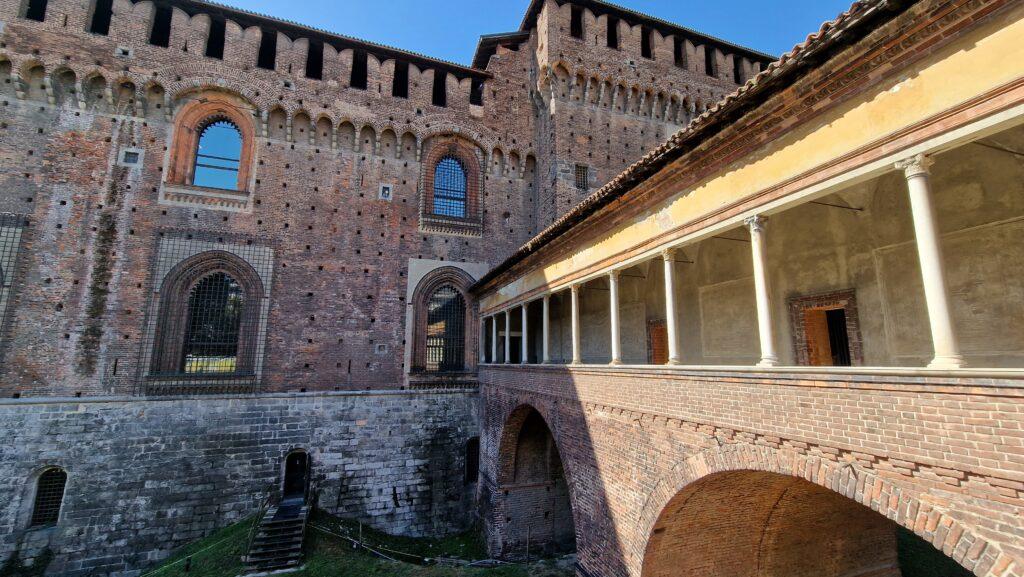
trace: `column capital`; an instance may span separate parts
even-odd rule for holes
[[[666,248],[662,249],[660,253],[663,260],[666,261],[673,261],[675,257],[675,248]]]
[[[545,302],[549,302],[551,297],[551,294],[545,294],[542,296],[542,300]]]
[[[916,176],[929,174],[930,168],[935,162],[932,158],[923,154],[920,154],[901,160],[895,163],[896,169],[904,171],[906,177],[909,178]]]
[[[621,274],[621,270],[617,269],[613,269],[608,272],[608,276],[612,278],[617,280]]]
[[[742,222],[747,226],[751,233],[759,233],[764,231],[767,225],[767,217],[756,215],[747,218]]]
[[[570,284],[570,289],[571,293],[576,294],[578,294],[580,289],[580,285],[578,284],[572,284],[571,286]]]

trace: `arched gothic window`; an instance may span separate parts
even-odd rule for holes
[[[240,325],[245,304],[245,295],[240,284],[225,272],[216,272],[201,279],[190,291],[188,302],[188,320],[184,337],[180,372],[187,374],[203,374],[234,373],[237,369]]]
[[[466,303],[460,291],[450,284],[445,284],[436,289],[430,297],[427,306],[426,339],[426,371],[433,372],[459,371],[465,369],[465,331]]]
[[[224,119],[216,119],[206,124],[201,131],[195,155],[193,185],[204,187],[229,190],[237,190],[239,185],[239,174],[242,151],[242,133],[234,123]]]
[[[442,158],[437,164],[435,168],[433,183],[433,215],[463,218],[467,217],[467,178],[466,171],[461,161],[455,157],[450,155]]]
[[[39,475],[37,482],[34,503],[30,525],[34,527],[43,527],[53,525],[58,521],[67,479],[67,473],[62,469],[54,467],[46,470]]]

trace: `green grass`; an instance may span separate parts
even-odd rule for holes
[[[359,524],[323,514],[316,514],[307,529],[303,570],[288,574],[298,577],[361,577],[365,576],[412,577],[572,577],[572,563],[543,560],[526,565],[506,565],[488,569],[437,564],[433,561],[439,557],[469,561],[488,558],[480,531],[472,531],[440,539],[421,539],[392,536],[363,527],[362,541],[376,550],[389,549],[416,556],[407,557],[384,551],[389,556],[408,560],[408,562],[396,562],[381,558],[363,548],[353,549],[351,542],[314,528],[321,527],[328,531],[356,539],[359,535]],[[244,553],[253,519],[248,519],[183,548],[158,567],[146,573],[142,577],[237,577],[243,570],[241,558]],[[190,557],[188,572],[185,559]]]

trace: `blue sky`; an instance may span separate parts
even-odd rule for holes
[[[479,35],[517,30],[530,0],[291,0],[220,0],[227,4],[343,34],[465,64],[470,63]],[[850,6],[853,0],[619,0],[617,4],[775,55],[788,51],[827,20],[831,19]]]

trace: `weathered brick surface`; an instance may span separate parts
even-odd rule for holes
[[[498,470],[509,444],[501,439],[523,405],[535,407],[550,426],[568,478],[581,565],[590,575],[640,575],[652,531],[672,500],[683,491],[720,473],[748,470],[801,479],[844,497],[835,504],[859,503],[919,535],[979,575],[1019,575],[1024,569],[1024,461],[1020,460],[1024,414],[1024,393],[1015,381],[936,377],[680,371],[646,368],[486,367],[481,372],[484,423],[481,437],[483,494],[489,497],[489,512],[502,509]],[[492,547],[504,539],[505,521],[490,513],[486,519]],[[704,486],[714,493],[714,482]]]
[[[4,401],[0,406],[4,432],[0,440],[0,557],[5,559],[16,549],[25,561],[49,546],[56,556],[48,572],[63,575],[133,575],[175,549],[255,512],[267,495],[281,487],[284,457],[291,449],[304,448],[311,454],[311,482],[321,508],[399,535],[438,535],[464,529],[472,524],[476,484],[465,484],[465,444],[478,433],[476,392],[382,392],[268,395],[257,398],[227,397],[219,398]],[[69,479],[59,524],[52,530],[26,531],[31,504],[28,500],[33,474],[47,466],[65,467]]]

